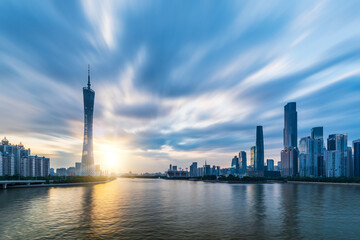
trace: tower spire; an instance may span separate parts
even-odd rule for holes
[[[88,84],[88,88],[89,90],[91,86],[90,79],[90,64],[88,64],[88,82],[87,86]]]

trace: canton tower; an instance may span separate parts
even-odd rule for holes
[[[95,91],[91,89],[90,76],[90,65],[88,65],[88,82],[87,87],[83,88],[84,111],[84,137],[82,157],[82,176],[94,176],[94,166],[93,143],[93,113],[94,107]]]

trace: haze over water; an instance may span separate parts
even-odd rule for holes
[[[46,188],[11,189],[0,191],[0,239],[108,239],[112,238],[125,239],[270,239],[357,239],[360,233],[360,229],[354,228],[360,221],[360,207],[358,199],[360,199],[360,188],[356,186],[289,184],[218,184],[199,182],[162,180],[158,179],[118,179],[109,183],[90,186],[72,187]]]

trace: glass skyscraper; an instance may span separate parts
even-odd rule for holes
[[[247,163],[246,152],[244,151],[240,151],[239,154],[239,162],[241,165],[241,169],[240,173],[243,174],[245,174],[247,171]]]
[[[352,157],[352,148],[347,146],[347,134],[330,134],[327,140],[328,148],[324,157],[326,164],[326,177],[339,177],[341,176],[350,177],[354,175],[354,163]]]
[[[264,148],[263,131],[263,127],[261,126],[257,126],[256,129],[256,140],[255,159],[255,171],[264,171]]]
[[[83,88],[84,113],[84,137],[82,157],[82,175],[87,176],[93,176],[95,172],[94,166],[93,143],[93,113],[94,107],[95,91],[91,89],[90,76],[90,65],[88,68],[88,82],[87,87]]]
[[[250,169],[254,171],[255,169],[255,163],[256,147],[254,146],[252,146],[250,150]]]
[[[297,119],[296,102],[291,102],[287,104],[286,104],[284,108],[284,133],[283,131],[284,137],[284,148],[295,147],[293,148],[297,147]]]
[[[323,139],[323,127],[315,127],[311,129],[311,138],[314,139]]]
[[[356,177],[360,177],[360,139],[356,140],[353,141],[354,158],[354,176]]]
[[[284,149],[281,153],[281,165],[282,167],[281,172],[282,176],[293,176],[297,175],[298,171],[298,160],[297,137],[297,119],[296,102],[291,102],[286,104],[284,108],[284,122],[283,139]]]

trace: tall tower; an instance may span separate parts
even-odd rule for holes
[[[297,147],[297,119],[296,102],[291,102],[287,104],[286,104],[284,108],[284,148],[295,147],[293,148]]]
[[[298,173],[298,159],[297,136],[297,119],[296,102],[290,102],[285,105],[284,110],[284,128],[283,133],[284,149],[281,153],[281,168],[282,166],[281,172],[282,176],[296,176]]]
[[[83,88],[84,113],[84,137],[82,157],[82,176],[93,176],[95,171],[94,166],[93,143],[93,113],[94,107],[95,91],[91,90],[90,75],[90,65],[88,65],[88,80],[87,87]]]
[[[257,126],[256,129],[256,146],[255,153],[256,151],[255,158],[255,171],[264,171],[264,148],[263,131],[263,127],[261,126]]]

